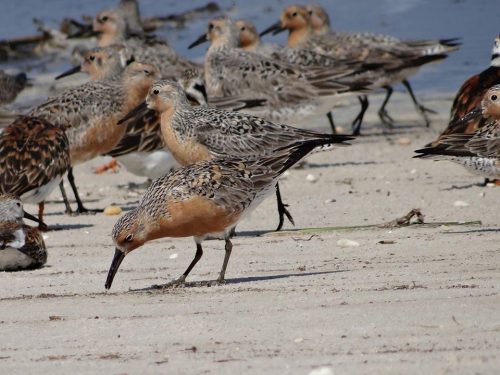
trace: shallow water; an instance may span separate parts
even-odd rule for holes
[[[430,92],[454,92],[467,77],[480,71],[489,64],[490,54],[493,39],[500,31],[500,13],[497,0],[356,0],[350,1],[328,0],[315,1],[327,9],[330,15],[333,27],[338,30],[355,31],[366,31],[389,34],[402,38],[412,39],[425,38],[444,38],[461,37],[463,42],[462,48],[442,63],[425,67],[411,80],[416,90]],[[36,29],[32,22],[33,17],[39,18],[49,25],[57,26],[64,16],[79,19],[81,15],[94,15],[100,10],[114,6],[118,0],[89,0],[85,1],[45,0],[20,0],[13,2],[1,0],[0,25],[0,39],[35,34]],[[267,1],[263,0],[243,1],[217,1],[224,13],[236,18],[245,18],[254,21],[260,31],[275,22],[284,6],[297,1]],[[191,58],[201,58],[206,47],[199,47],[193,50],[187,50],[187,46],[204,31],[209,15],[195,19],[184,28],[175,29],[167,27],[158,31],[159,35],[166,37],[179,53]],[[139,0],[143,16],[164,15],[181,12],[206,4],[209,0],[194,0],[187,2],[173,1]],[[280,35],[275,37],[266,37],[265,40],[284,43],[286,36]],[[7,67],[27,68],[28,61],[7,64]],[[60,66],[48,67],[49,71],[62,69]]]

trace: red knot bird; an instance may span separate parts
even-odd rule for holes
[[[43,222],[44,204],[45,199],[62,180],[63,176],[70,167],[70,144],[65,132],[65,126],[55,125],[41,118],[30,116],[20,116],[0,133],[0,194],[13,194],[19,197],[24,203],[34,203],[39,205],[39,220],[41,229],[47,229]]]
[[[47,259],[47,250],[42,235],[38,229],[24,224],[23,217],[26,217],[21,200],[17,196],[9,194],[0,195],[0,271],[15,271],[39,268],[45,264]]]
[[[205,56],[205,81],[209,96],[227,96],[246,95],[260,97],[266,100],[266,105],[251,110],[252,113],[270,120],[298,124],[306,119],[322,113],[326,113],[331,109],[333,101],[337,100],[342,96],[365,90],[365,84],[344,78],[353,73],[352,67],[338,66],[311,69],[294,65],[239,48],[239,31],[233,21],[226,19],[215,19],[209,22],[207,33],[203,35],[188,47],[191,48],[207,41],[212,42]]]
[[[323,134],[292,127],[284,124],[276,124],[261,118],[242,113],[222,110],[207,106],[192,107],[180,85],[172,81],[162,80],[153,85],[147,97],[146,102],[140,105],[126,117],[133,117],[136,113],[140,115],[146,106],[160,113],[162,134],[166,145],[178,162],[182,165],[188,165],[212,158],[237,156],[241,157],[264,156],[271,155],[275,149],[287,146],[296,142],[327,136]],[[278,202],[279,222],[277,230],[282,228],[285,215],[293,224],[293,220],[281,198],[279,185],[275,185]]]
[[[105,284],[106,289],[110,288],[117,271],[125,256],[149,241],[164,237],[184,237],[193,236],[196,243],[196,255],[184,273],[174,282],[167,285],[183,284],[186,278],[203,254],[202,241],[209,236],[223,237],[225,241],[225,254],[222,267],[217,279],[217,283],[224,283],[226,270],[233,247],[230,238],[231,231],[250,211],[272,192],[280,175],[306,155],[318,147],[326,145],[342,143],[351,137],[345,136],[317,134],[316,138],[300,139],[281,148],[275,149],[273,154],[259,158],[218,158],[204,161],[184,167],[154,181],[145,193],[138,206],[121,217],[113,228],[112,237],[116,249]]]
[[[159,76],[157,70],[151,65],[134,62],[125,68],[124,73],[110,79],[89,82],[75,88],[68,89],[32,110],[31,115],[42,117],[55,124],[67,127],[66,133],[70,143],[71,166],[84,162],[112,150],[124,135],[126,128],[116,126],[119,119],[143,101],[151,85]],[[77,201],[77,213],[90,212],[83,205],[77,191],[71,167],[68,172],[68,177]],[[71,208],[67,204],[66,211],[71,212]]]
[[[448,160],[459,164],[465,167],[471,173],[490,179],[500,179],[500,84],[491,88],[484,94],[480,106],[471,111],[458,121],[462,121],[466,122],[470,119],[481,117],[484,119],[484,125],[473,133],[467,134],[452,134],[440,137],[439,141],[435,144],[416,151],[415,152],[421,154],[414,157],[429,158],[436,160]]]
[[[420,67],[426,64],[443,60],[452,52],[457,50],[459,45],[457,39],[425,40],[418,40],[404,41],[392,36],[362,32],[333,32],[316,34],[311,23],[310,9],[295,5],[290,5],[282,12],[280,20],[261,33],[261,36],[271,32],[275,34],[285,30],[289,30],[288,46],[295,48],[304,48],[338,58],[360,59],[364,61],[379,63],[384,62],[393,63],[391,68],[386,69],[385,73],[381,75],[377,86],[385,89],[387,93],[379,112],[380,118],[384,124],[393,125],[393,120],[387,113],[385,108],[393,92],[392,85],[400,82],[404,85],[411,97],[416,109],[425,121],[427,127],[430,123],[427,113],[435,112],[419,103],[407,78],[416,73]],[[316,22],[320,22],[321,17],[315,17]],[[369,102],[365,103],[366,109]]]

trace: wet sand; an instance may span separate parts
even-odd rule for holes
[[[390,229],[378,228],[268,234],[277,224],[274,199],[268,199],[238,228],[224,286],[206,286],[195,283],[216,279],[224,254],[222,241],[205,241],[205,255],[187,279],[194,283],[182,288],[154,291],[148,289],[151,285],[165,283],[180,275],[195,255],[193,239],[163,239],[150,243],[126,257],[109,293],[103,287],[114,250],[109,236],[117,217],[103,215],[66,217],[57,191],[51,196],[46,222],[61,229],[45,234],[50,257],[45,268],[28,272],[0,273],[0,363],[4,374],[24,373],[195,374],[305,374],[324,366],[323,374],[454,373],[497,373],[500,365],[499,263],[499,188],[477,186],[482,181],[451,163],[412,159],[413,151],[433,139],[444,126],[451,102],[451,94],[427,96],[425,104],[440,111],[429,130],[422,126],[407,97],[397,93],[389,109],[399,124],[391,131],[378,124],[374,109],[381,99],[379,95],[368,115],[365,134],[350,147],[311,156],[305,168],[292,170],[282,181],[282,193],[296,221],[296,229],[312,227],[351,226],[385,223],[420,207],[429,225]],[[76,177],[88,207],[103,208],[114,202],[126,210],[137,204],[143,190],[128,185],[144,181],[125,172],[94,175],[92,169],[107,159],[102,158],[76,168]],[[337,124],[346,124],[358,108],[338,110]],[[358,247],[342,247],[338,243],[342,238],[358,242]],[[442,225],[431,223],[476,221],[482,224]],[[320,118],[313,127],[327,129],[327,122]],[[314,175],[316,182],[307,181],[308,174]],[[288,222],[285,229],[295,229]],[[34,213],[37,207],[27,206]]]

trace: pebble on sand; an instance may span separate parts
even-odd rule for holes
[[[313,174],[309,174],[306,176],[306,180],[309,182],[313,183],[317,181],[317,179]]]
[[[396,140],[396,144],[401,145],[409,145],[411,144],[411,140],[409,138],[405,137],[402,137]]]
[[[111,206],[106,207],[104,210],[104,214],[108,216],[120,215],[122,213],[122,209],[118,206],[111,205]]]
[[[321,367],[314,369],[311,371],[310,371],[308,375],[334,375],[334,372],[332,368],[330,367],[328,367],[324,366],[326,367]]]
[[[469,202],[468,204],[467,202],[458,200],[459,201],[455,201],[454,204],[455,207],[465,207],[469,206]]]

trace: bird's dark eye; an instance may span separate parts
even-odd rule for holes
[[[144,70],[144,73],[147,75],[151,74],[150,73],[150,71],[148,70]]]
[[[92,54],[89,58],[90,61],[94,61],[95,60],[95,56],[93,55]]]
[[[159,94],[159,90],[157,89],[156,88],[153,92],[154,95],[158,95]]]
[[[311,15],[313,14],[313,11],[311,10],[309,10],[308,14]]]
[[[15,204],[19,207],[21,207],[21,203],[19,202],[18,202]]]
[[[243,26],[241,29],[241,31],[245,31],[246,29],[247,28]]]
[[[108,16],[104,16],[103,18],[102,16],[102,21],[105,22],[110,18]]]
[[[496,101],[498,97],[496,96],[498,95],[492,95],[491,98],[492,101]]]
[[[134,235],[130,234],[126,236],[125,241],[127,242],[131,242],[133,240],[133,236]]]
[[[295,17],[299,14],[296,12],[295,12],[291,15],[294,17]]]
[[[213,30],[214,26],[214,25],[210,23],[208,27],[209,30]]]

